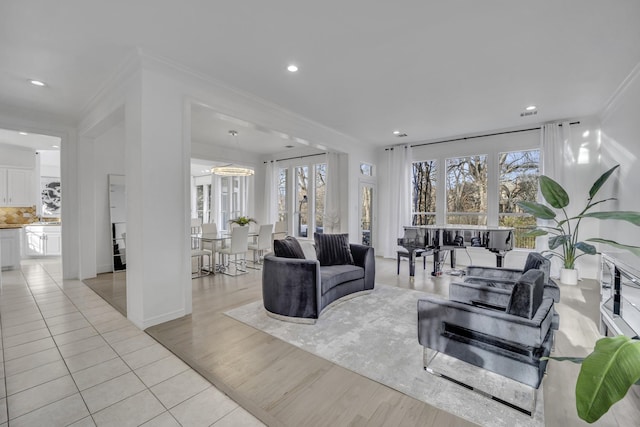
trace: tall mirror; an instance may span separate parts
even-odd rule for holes
[[[125,176],[122,175],[108,174],[110,215],[112,243],[113,269],[115,271],[126,270],[126,199]]]

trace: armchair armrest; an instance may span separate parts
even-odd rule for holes
[[[364,282],[364,290],[374,289],[375,275],[375,256],[374,249],[371,247],[363,245],[350,243],[350,248],[354,262],[354,265],[364,268],[365,273]]]
[[[316,260],[277,257],[269,253],[264,259],[262,274],[263,301],[266,310],[275,314],[292,317],[317,319],[321,310],[320,305],[320,263]]]

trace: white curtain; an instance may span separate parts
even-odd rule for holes
[[[278,217],[278,193],[277,189],[278,183],[278,168],[274,160],[266,163],[265,172],[263,201],[262,224],[275,224]]]
[[[551,123],[543,125],[541,129],[541,174],[545,175],[554,180],[567,189],[567,185],[571,180],[565,175],[565,171],[576,162],[571,147],[571,131],[569,122],[562,123]],[[558,277],[562,266],[560,261],[557,257],[553,257],[551,261],[551,276]],[[537,238],[536,247],[538,251],[548,250],[548,236],[542,236]],[[552,225],[552,221],[538,220],[538,224],[544,226]],[[538,201],[545,203],[541,194],[538,194]]]
[[[411,224],[410,196],[411,192],[411,163],[412,159],[411,148],[407,145],[403,146],[397,146],[386,151],[387,159],[386,163],[388,178],[388,199],[389,203],[381,209],[387,210],[386,219],[386,224],[381,224],[381,239],[383,256],[389,258],[395,258],[397,249],[397,239],[403,236],[404,232],[403,226]]]
[[[327,156],[326,187],[325,205],[323,221],[325,233],[339,233],[341,228],[340,225],[340,185],[342,181],[340,174],[339,163],[339,154],[329,152]]]

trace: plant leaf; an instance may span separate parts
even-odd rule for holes
[[[620,165],[618,164],[610,169],[599,177],[594,183],[591,188],[589,192],[590,199],[594,199],[593,198],[602,186],[608,179],[610,176]]]
[[[535,202],[522,201],[516,204],[527,213],[532,215],[537,218],[549,220],[555,218],[556,213],[546,206]]]
[[[546,235],[548,234],[548,232],[544,230],[538,229],[534,229],[532,230],[527,232],[522,235],[524,237],[536,237]]]
[[[640,256],[640,247],[636,246],[621,244],[611,240],[598,238],[590,238],[585,240],[587,241],[599,243],[603,243],[614,247],[620,249],[626,250],[636,255],[636,256]]]
[[[559,235],[561,236],[556,236],[550,237],[548,242],[549,246],[549,248],[553,250],[557,248],[565,243],[570,240],[570,236],[568,235]]]
[[[594,351],[584,360],[576,384],[576,403],[579,417],[590,423],[599,419],[616,402],[625,396],[630,386],[640,379],[640,341],[631,339],[623,335],[603,338],[597,341]]]
[[[597,212],[587,213],[582,216],[587,217],[595,218],[603,220],[610,219],[617,220],[621,220],[629,222],[637,226],[640,226],[640,212],[632,211],[608,211],[604,212]]]
[[[539,179],[540,188],[543,196],[546,201],[553,207],[557,209],[561,209],[566,207],[569,203],[570,200],[568,195],[561,185],[552,179],[542,174]]]
[[[595,246],[588,244],[584,242],[579,242],[575,244],[575,247],[585,253],[591,255],[595,255],[597,252]]]

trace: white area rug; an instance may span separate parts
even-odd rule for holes
[[[423,349],[417,338],[417,300],[426,294],[421,292],[376,284],[375,290],[370,294],[342,301],[323,312],[315,325],[298,324],[281,321],[268,317],[260,300],[229,311],[224,314],[300,348],[415,398],[478,424],[488,426],[544,426],[542,385],[538,392],[536,409],[531,417],[445,379],[427,373],[423,368]]]

